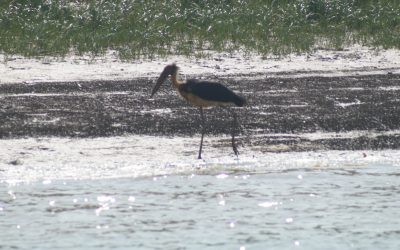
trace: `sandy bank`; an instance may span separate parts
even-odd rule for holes
[[[121,62],[113,51],[109,51],[105,56],[93,58],[86,56],[70,56],[63,59],[50,58],[34,59],[29,59],[17,56],[7,57],[0,55],[0,79],[0,83],[19,83],[81,81],[110,80],[127,80],[135,78],[158,76],[164,65],[175,61],[181,68],[181,72],[189,77],[194,75],[231,76],[259,77],[294,76],[310,76],[314,75],[335,76],[373,74],[400,73],[400,50],[384,50],[378,51],[360,46],[354,46],[341,51],[323,50],[316,50],[310,54],[290,55],[284,58],[264,57],[257,55],[244,55],[240,53],[234,54],[208,52],[210,56],[204,59],[188,58],[181,56],[173,56],[151,60],[137,60],[129,62]]]

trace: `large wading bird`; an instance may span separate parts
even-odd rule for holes
[[[231,141],[233,150],[236,156],[239,154],[235,142],[235,129],[238,123],[237,120],[237,116],[229,106],[234,105],[241,107],[247,102],[243,97],[239,96],[222,84],[214,82],[191,79],[183,82],[178,79],[178,67],[174,64],[166,66],[159,77],[152,91],[150,98],[155,94],[168,77],[171,76],[171,81],[173,86],[183,98],[193,105],[199,107],[202,122],[201,127],[201,138],[198,159],[201,159],[202,148],[203,144],[203,139],[205,132],[205,121],[203,113],[203,108],[214,107],[221,107],[229,111],[233,117],[233,124],[231,133],[232,137],[232,141]]]

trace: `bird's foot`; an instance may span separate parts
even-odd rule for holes
[[[233,149],[234,152],[237,157],[239,154],[239,152],[236,146],[237,145],[232,145]]]

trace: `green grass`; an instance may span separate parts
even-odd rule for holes
[[[0,52],[7,55],[22,55],[30,57],[53,56],[62,57],[69,53],[82,54],[101,55],[109,49],[117,50],[122,59],[146,58],[176,54],[191,56],[201,55],[201,51],[210,50],[233,52],[240,49],[245,52],[256,52],[263,55],[285,55],[289,53],[308,52],[317,47],[329,49],[340,49],[353,44],[359,44],[376,48],[400,48],[400,1],[396,0],[221,0],[175,0],[170,1],[150,0],[28,0],[2,0],[0,4]]]

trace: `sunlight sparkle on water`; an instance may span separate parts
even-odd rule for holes
[[[216,178],[221,179],[225,179],[229,177],[229,175],[225,174],[220,174],[216,176]]]
[[[218,204],[222,206],[225,206],[226,204],[226,202],[224,198],[224,195],[220,194],[218,194],[218,200],[219,200]]]
[[[102,195],[97,197],[97,201],[99,202],[100,207],[95,210],[95,213],[98,217],[103,211],[110,210],[110,206],[109,203],[115,203],[116,201],[116,199],[114,197],[105,195]]]
[[[293,218],[289,217],[290,218],[286,218],[285,221],[287,223],[292,223],[294,221]]]
[[[98,225],[97,224],[96,229],[109,229],[109,226],[107,225]]]
[[[102,204],[101,207],[97,208],[95,211],[96,216],[100,216],[101,212],[108,210],[110,210],[110,208],[108,204]]]
[[[262,202],[264,203],[259,203],[258,206],[267,208],[275,206],[278,206],[279,203],[277,202]]]
[[[44,185],[48,185],[52,183],[52,181],[50,180],[46,180],[42,181],[43,186]]]
[[[11,198],[11,199],[15,200],[16,199],[16,195],[12,192],[14,191],[9,190],[11,191],[8,191],[8,193]]]
[[[97,199],[98,202],[105,203],[109,202],[111,203],[115,203],[115,201],[116,201],[114,197],[110,196],[102,195],[103,196],[98,196]]]

